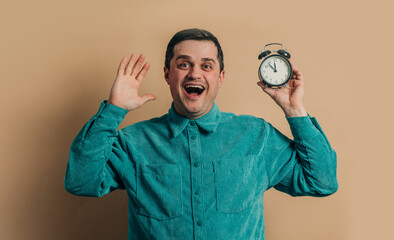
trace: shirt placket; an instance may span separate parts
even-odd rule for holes
[[[203,201],[203,192],[202,185],[203,187],[202,174],[202,163],[200,158],[201,154],[200,135],[198,127],[193,119],[189,124],[187,129],[188,131],[188,137],[190,152],[191,174],[191,180],[192,202],[193,213],[194,235],[194,240],[206,239],[205,228],[205,219]]]

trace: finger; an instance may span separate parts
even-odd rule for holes
[[[301,71],[298,71],[293,73],[293,77],[292,77],[294,80],[301,81],[303,80],[303,75]]]
[[[303,76],[301,71],[300,70],[294,63],[290,58],[289,61],[291,63],[293,71],[292,79],[302,80]]]
[[[134,64],[136,60],[136,55],[137,54],[133,53],[132,54],[125,70],[124,74],[126,75],[130,75],[130,74],[132,71]]]
[[[291,80],[296,81],[300,80],[302,79],[298,79],[297,74],[293,74],[290,80],[291,82]]]
[[[137,60],[132,70],[131,75],[132,76],[133,76],[137,75],[140,70],[143,63],[145,59],[145,55],[144,54],[140,54],[140,55]]]
[[[269,87],[268,86],[268,85],[260,81],[261,82],[257,82],[257,86],[258,84],[263,90]]]
[[[269,87],[267,86],[269,85],[262,83],[264,82],[257,82],[257,86],[258,84],[262,89],[262,90],[268,94],[268,95],[272,96],[274,93],[274,89],[273,89]]]
[[[293,69],[293,75],[295,75],[295,79],[300,80],[302,80],[303,76],[302,72],[298,69],[294,71]]]
[[[261,82],[256,83],[264,90],[270,87],[266,84],[260,81]]]
[[[291,64],[293,69],[298,69],[298,68],[295,64],[293,60],[289,59],[288,60]]]
[[[266,86],[263,82],[259,81],[261,82],[257,82],[257,86],[258,85],[262,88],[264,88],[262,89],[266,88]]]
[[[152,94],[146,94],[142,96],[141,97],[142,104],[144,104],[149,101],[157,99],[155,98],[157,97]]]
[[[123,76],[125,68],[126,67],[127,59],[125,56],[124,56],[122,59],[118,68],[118,74],[122,74]]]
[[[141,82],[145,76],[150,67],[150,63],[148,62],[146,63],[145,63],[143,67],[136,77],[137,80]]]

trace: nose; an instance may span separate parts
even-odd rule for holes
[[[199,67],[195,66],[191,68],[190,69],[190,70],[188,74],[188,78],[194,80],[200,79],[201,77],[201,73],[202,75],[201,71],[202,71]]]

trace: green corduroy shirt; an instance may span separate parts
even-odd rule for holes
[[[127,191],[129,207],[128,216],[128,239],[195,240],[264,239],[265,231],[263,204],[263,193],[272,187],[293,196],[326,196],[335,192],[338,187],[336,175],[336,154],[315,118],[310,116],[300,117],[287,117],[294,140],[288,138],[263,119],[252,116],[221,112],[215,103],[210,112],[198,119],[192,120],[181,116],[175,112],[173,104],[168,114],[116,130],[129,111],[102,100],[98,112],[85,124],[72,143],[64,182],[66,190],[74,195],[100,197],[116,189],[123,189]]]

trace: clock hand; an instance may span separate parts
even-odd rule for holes
[[[271,64],[267,64],[275,71],[273,72],[276,72],[276,68],[272,67],[272,65]]]
[[[276,65],[276,63],[274,63],[274,68],[275,66],[274,72],[277,72]]]

